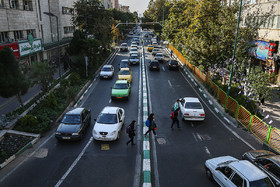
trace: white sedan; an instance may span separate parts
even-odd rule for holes
[[[94,139],[96,140],[107,141],[111,141],[119,139],[121,130],[125,120],[125,112],[123,108],[106,106],[103,110],[102,110],[97,119],[98,120],[95,119],[96,122],[93,128],[92,134]]]
[[[258,186],[265,187],[273,187],[274,185],[266,174],[250,162],[246,160],[239,160],[233,157],[229,156],[223,156],[219,157],[210,159],[205,162],[205,168],[207,177],[211,180],[215,180],[220,186],[233,187],[241,186],[244,187],[250,187],[250,186],[254,187]]]
[[[99,77],[100,75],[100,79],[103,78],[111,78],[112,80],[114,73],[114,67],[111,65],[104,65],[100,72]]]
[[[186,98],[181,98],[179,104],[180,109],[183,117],[183,120],[199,121],[203,121],[205,118],[205,112],[203,107],[198,98],[190,97],[184,97]]]

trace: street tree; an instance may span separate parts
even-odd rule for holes
[[[33,84],[41,84],[42,88],[42,90],[45,94],[49,89],[49,85],[52,83],[54,74],[53,68],[49,66],[50,65],[46,62],[34,62],[30,67],[29,77]]]
[[[29,82],[25,75],[20,71],[19,64],[14,55],[11,49],[7,47],[4,47],[4,49],[0,50],[0,96],[5,97],[3,98],[8,98],[16,95],[17,99],[23,107],[23,103],[20,95],[21,91],[26,90],[29,88]]]

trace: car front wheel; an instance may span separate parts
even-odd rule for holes
[[[210,170],[206,167],[205,166],[206,174],[207,178],[212,181],[213,180],[213,176]]]

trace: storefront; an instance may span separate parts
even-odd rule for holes
[[[255,59],[259,61],[262,66],[264,70],[270,74],[272,78],[271,80],[273,83],[275,75],[277,75],[280,73],[279,68],[279,62],[277,54],[279,45],[279,41],[267,41],[257,40],[254,42],[253,43],[255,47],[251,48],[249,52],[250,56],[254,57]]]

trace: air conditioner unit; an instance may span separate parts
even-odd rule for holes
[[[24,5],[24,9],[27,10],[29,10],[29,5]]]

